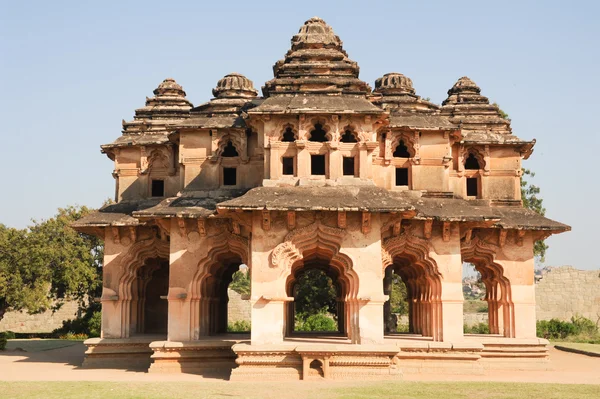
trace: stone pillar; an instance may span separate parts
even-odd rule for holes
[[[310,165],[311,161],[309,152],[306,148],[306,142],[302,140],[296,140],[297,154],[297,177],[301,178],[310,176]]]
[[[270,163],[269,167],[270,171],[270,179],[275,180],[279,179],[281,175],[282,171],[282,165],[279,154],[279,143],[270,143],[270,154],[269,159]]]
[[[433,307],[434,339],[450,342],[463,341],[463,304],[462,281],[462,264],[459,229],[457,225],[447,225],[445,229],[442,223],[434,231],[431,240],[433,251],[429,253],[435,261],[441,274],[440,293],[439,297],[441,302],[441,314],[437,314],[435,303]],[[441,317],[441,325],[438,324]]]
[[[369,178],[369,169],[367,161],[368,155],[367,147],[366,143],[360,143],[359,146],[359,154],[358,158],[359,166],[359,170],[358,177],[364,179]]]
[[[505,319],[514,320],[513,327],[513,331],[506,331],[507,327],[505,324],[505,336],[510,336],[516,338],[536,338],[536,330],[535,292],[534,273],[534,265],[533,248],[534,242],[531,233],[527,233],[518,244],[508,238],[496,257],[495,262],[502,266],[504,272],[504,276],[509,279],[512,306],[504,310]]]
[[[342,166],[342,157],[340,151],[338,151],[338,142],[329,142],[329,169],[328,178],[334,180],[341,177],[343,175]]]

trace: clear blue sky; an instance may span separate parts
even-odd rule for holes
[[[350,58],[360,63],[362,79],[370,83],[386,72],[401,72],[413,79],[418,94],[440,104],[454,81],[466,74],[482,87],[482,93],[499,104],[511,116],[514,133],[524,139],[537,138],[535,152],[524,165],[536,172],[535,183],[541,187],[548,216],[572,226],[574,231],[550,238],[546,265],[570,264],[581,269],[600,268],[595,251],[600,245],[600,235],[598,158],[600,147],[598,114],[600,87],[599,69],[600,1],[508,1],[498,2],[426,1],[352,2],[300,1],[191,1],[187,2],[129,1],[110,2],[16,1],[0,0],[0,116],[2,121],[0,223],[23,228],[33,219],[50,218],[57,208],[71,203],[98,207],[104,199],[114,196],[113,163],[99,152],[99,145],[111,142],[120,135],[121,119],[129,120],[162,79],[173,76],[183,86],[194,105],[207,101],[217,80],[229,72],[241,72],[254,81],[257,88],[272,77],[272,65],[288,51],[290,40],[305,20],[316,15],[325,19],[342,39]]]

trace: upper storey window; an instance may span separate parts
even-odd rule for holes
[[[340,141],[344,143],[357,143],[358,141],[355,134],[350,130],[346,130],[342,136],[341,135]]]
[[[235,157],[239,156],[239,155],[235,147],[231,141],[228,141],[228,142],[224,149],[223,148],[222,157]]]
[[[321,124],[318,123],[314,125],[314,130],[311,131],[309,141],[316,142],[326,142],[327,140],[326,136],[326,132]]]
[[[295,136],[293,131],[291,127],[287,127],[283,133],[282,142],[294,142],[295,140]]]
[[[481,169],[479,162],[473,153],[469,153],[469,154],[465,162],[465,169],[468,170],[477,170]]]
[[[402,158],[410,158],[410,154],[408,150],[408,148],[405,144],[403,140],[400,140],[400,141],[393,154],[393,157]]]

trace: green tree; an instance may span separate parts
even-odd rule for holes
[[[525,179],[525,176],[535,177],[535,173],[523,168],[522,171],[523,171],[521,181],[521,197],[525,208],[532,210],[544,217],[546,210],[543,206],[543,199],[539,197],[540,189],[538,186],[531,184]],[[548,246],[543,240],[537,240],[534,245],[534,254],[542,264],[545,260],[545,256]]]
[[[396,313],[402,315],[407,315],[408,313],[407,291],[406,286],[402,280],[400,276],[394,273],[392,278],[392,282],[390,298],[391,312]]]
[[[307,316],[319,314],[325,309],[326,312],[337,314],[337,306],[336,291],[331,278],[326,275],[322,270],[316,269],[309,269],[298,276],[294,301],[297,314],[304,314]]]
[[[251,293],[250,278],[249,272],[247,270],[243,271],[239,270],[234,273],[232,277],[232,281],[229,286],[230,289],[242,295],[248,295]]]
[[[13,229],[0,224],[0,320],[9,310],[24,310],[36,314],[52,307],[59,308],[65,298],[79,300],[81,305],[89,303],[90,299],[98,295],[101,288],[101,271],[103,256],[103,244],[100,239],[74,231],[69,224],[92,211],[86,207],[70,207],[58,209],[58,213],[51,219],[40,221],[33,221],[33,225],[26,229]]]

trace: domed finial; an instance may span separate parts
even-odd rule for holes
[[[213,95],[218,98],[231,98],[242,97],[249,98],[257,96],[258,92],[253,86],[253,82],[244,76],[238,73],[230,73],[218,81],[216,86],[213,90]]]
[[[165,78],[153,92],[157,96],[169,96],[167,95],[176,96],[186,96],[186,94],[181,85],[180,85],[172,78]]]
[[[467,93],[480,94],[481,90],[474,81],[467,77],[464,76],[460,78],[448,92],[449,95],[463,93]]]
[[[318,17],[313,17],[305,22],[300,28],[298,33],[292,39],[292,48],[295,49],[301,48],[328,47],[332,46],[335,47],[341,47],[342,43],[339,37],[334,33],[332,28],[322,19]]]
[[[375,87],[374,92],[380,93],[384,95],[397,94],[408,94],[415,95],[415,90],[411,79],[400,73],[387,73],[375,81]]]

